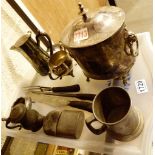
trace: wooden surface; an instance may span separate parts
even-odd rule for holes
[[[43,28],[50,36],[52,40],[56,43],[60,40],[60,37],[62,32],[66,25],[70,22],[77,16],[79,11],[77,3],[78,3],[78,0],[22,0],[22,1],[31,13],[36,19]],[[104,6],[105,5],[107,0],[80,0],[85,7],[89,9],[89,11],[93,11],[100,7]]]

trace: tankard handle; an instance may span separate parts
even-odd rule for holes
[[[124,49],[125,53],[129,56],[134,56],[134,57],[138,56],[139,53],[138,50],[139,47],[138,40],[135,34],[131,32],[128,32],[126,29],[126,33],[124,34],[126,34],[125,39],[125,45]],[[133,48],[133,44],[136,43],[136,49]]]
[[[39,31],[38,30],[38,34],[36,36],[37,45],[40,46],[40,37],[42,37],[42,36],[46,38],[47,39],[49,43],[50,55],[54,54],[53,53],[53,47],[50,37],[47,33],[43,33]]]
[[[92,115],[85,120],[87,126],[90,131],[97,135],[99,135],[106,131],[107,127],[106,125],[102,124],[102,126],[100,128],[96,129],[92,126],[92,123],[95,122],[100,122],[93,116],[95,115]]]

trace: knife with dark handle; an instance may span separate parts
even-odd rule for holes
[[[96,95],[95,94],[81,93],[73,93],[75,94],[67,93],[59,93],[47,92],[43,92],[37,91],[39,92],[35,91],[31,91],[31,93],[39,94],[50,95],[56,96],[69,97],[73,97],[83,100],[88,100],[92,101],[95,97]]]
[[[70,101],[68,105],[72,107],[80,109],[85,110],[92,113],[92,102],[82,101]]]
[[[74,85],[61,87],[55,87],[51,88],[53,92],[76,92],[80,91],[80,86],[77,84]]]

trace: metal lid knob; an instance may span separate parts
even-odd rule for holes
[[[87,14],[85,14],[89,11],[86,9],[85,9],[81,2],[78,3],[80,11],[79,14],[81,14],[83,18],[83,21],[86,22],[88,18]]]
[[[71,48],[79,48],[91,46],[99,43],[107,39],[116,33],[121,27],[124,23],[125,19],[125,15],[124,11],[120,8],[112,6],[105,6],[94,12],[90,13],[85,9],[81,3],[79,3],[80,15],[81,13],[82,17],[80,16],[78,17],[69,24],[64,30],[62,34],[61,42],[62,42],[64,46]]]

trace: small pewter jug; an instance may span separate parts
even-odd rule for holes
[[[9,49],[14,50],[16,50],[20,52],[31,64],[34,68],[40,75],[44,76],[48,75],[49,71],[48,63],[49,59],[49,56],[47,52],[42,49],[39,43],[39,38],[42,36],[46,37],[49,43],[50,47],[50,52],[52,52],[52,44],[50,38],[47,34],[39,33],[36,36],[36,41],[31,37],[31,33],[29,30],[26,35],[24,35],[17,40],[15,44]]]
[[[87,126],[93,133],[98,135],[106,131],[115,139],[121,141],[129,141],[135,139],[142,131],[144,126],[143,117],[141,113],[137,108],[132,105],[131,104],[131,100],[129,95],[123,88],[119,87],[108,87],[100,92],[94,99],[92,107],[93,112],[92,116],[86,119],[86,124]],[[95,122],[101,124],[101,126],[99,127],[95,127]]]

